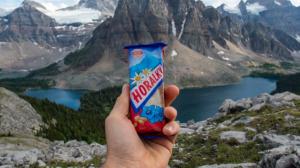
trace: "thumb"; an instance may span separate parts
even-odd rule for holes
[[[126,84],[124,86],[123,84],[122,91],[121,95],[117,98],[117,99],[113,109],[111,113],[112,115],[125,116],[125,118],[128,114],[129,110],[129,86],[130,85]]]

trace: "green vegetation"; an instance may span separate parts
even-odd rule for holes
[[[269,63],[265,63],[261,65],[260,66],[253,70],[249,76],[253,77],[257,77],[274,78],[276,79],[282,76],[283,75],[282,68],[280,66],[273,64]]]
[[[288,91],[298,94],[300,94],[300,73],[296,74],[295,74],[281,77],[278,81],[277,84],[277,88],[275,92],[277,93],[280,92]]]
[[[52,64],[48,66],[45,68],[36,70],[31,72],[28,76],[28,77],[39,76],[51,76],[56,75],[60,73],[59,68],[57,64],[58,63],[53,63],[55,64]]]
[[[102,166],[102,159],[101,157],[97,157],[95,158],[90,161],[82,163],[73,163],[57,162],[47,163],[47,166],[50,167],[59,167],[63,168],[78,167],[98,167]],[[36,165],[33,165],[29,167],[31,168],[37,168],[39,167],[37,163]]]
[[[111,110],[115,101],[121,90],[121,88],[109,88],[98,92],[94,92],[88,93],[82,97],[81,101],[82,105],[79,111],[75,111],[64,106],[53,103],[47,100],[39,100],[32,98],[24,96],[22,97],[29,102],[42,117],[44,122],[47,124],[37,135],[46,138],[50,140],[62,140],[66,141],[75,139],[85,141],[89,143],[96,142],[104,144],[105,142],[105,134],[104,123],[105,119]]]
[[[48,88],[54,85],[55,84],[54,81],[50,80],[42,79],[34,79],[25,77],[25,78],[7,79],[1,79],[0,82],[0,87],[4,87],[12,91],[19,93],[23,92],[28,88]]]
[[[287,62],[283,61],[278,65],[270,63],[265,63],[255,68],[250,74],[251,77],[262,77],[279,79],[280,78],[291,72],[300,70],[298,69],[299,65],[291,62]]]
[[[283,74],[281,73],[268,72],[256,71],[252,71],[250,75],[248,76],[253,77],[262,77],[266,78],[277,79],[283,76]]]
[[[256,163],[260,160],[261,156],[260,151],[264,150],[263,144],[258,144],[255,142],[250,142],[243,144],[239,144],[236,140],[232,139],[227,141],[220,140],[219,135],[216,136],[214,132],[207,137],[200,135],[183,135],[178,138],[178,147],[174,149],[174,154],[172,159],[173,161],[170,163],[171,167],[177,168],[192,168],[203,165],[216,164],[237,163],[252,162]],[[174,160],[184,161],[180,164],[174,162]]]
[[[294,68],[296,68],[297,65],[294,64],[290,62],[281,62],[280,64],[283,69],[290,70]]]
[[[259,67],[261,68],[269,71],[273,71],[281,67],[279,66],[274,64],[268,63],[265,63]]]
[[[100,46],[95,47],[95,46],[90,46],[93,44],[91,43],[87,43],[85,47],[83,49],[73,52],[66,56],[64,60],[64,64],[67,65],[74,67],[81,68],[85,68],[90,66],[94,64],[95,64],[101,55],[101,52],[104,50],[100,50],[102,49],[98,47]],[[91,47],[94,47],[98,50],[98,54],[97,52],[94,52],[90,53],[90,51]]]
[[[252,117],[252,121],[248,125],[242,124],[233,125],[223,128],[213,128],[206,134],[180,135],[178,139],[178,144],[174,150],[174,154],[170,166],[176,168],[192,168],[203,165],[235,163],[243,163],[247,162],[256,163],[261,159],[261,152],[268,149],[261,141],[252,141],[256,134],[271,131],[279,135],[285,135],[289,134],[294,135],[300,135],[300,101],[295,101],[296,107],[288,107],[276,108],[266,107],[257,112],[251,111],[246,111],[239,113],[229,114],[214,121],[218,124],[231,119],[231,124],[243,117]],[[241,144],[235,139],[223,140],[220,139],[220,134],[225,131],[241,131],[246,132],[246,136],[249,141],[245,143]],[[288,120],[284,116],[291,115]],[[255,129],[257,132],[252,131],[249,127]]]

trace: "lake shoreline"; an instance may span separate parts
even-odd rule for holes
[[[218,108],[223,102],[224,100],[229,98],[234,100],[237,99],[255,96],[262,93],[270,93],[276,89],[276,81],[272,79],[259,78],[245,77],[238,83],[226,85],[212,86],[200,88],[186,88],[181,90],[181,94],[173,104],[173,106],[179,110],[178,118],[181,122],[185,122],[192,119],[196,121],[200,121],[208,118],[213,116],[217,112]],[[68,89],[52,88],[47,89],[28,89],[23,95],[34,97],[40,99],[48,99],[53,102],[66,106],[74,110],[78,110],[81,106],[80,105],[82,97],[87,94],[92,93],[97,93],[94,91],[84,90]]]

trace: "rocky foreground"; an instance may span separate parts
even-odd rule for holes
[[[220,108],[218,114],[214,117],[204,121],[196,122],[181,123],[182,129],[177,143],[174,148],[174,154],[170,163],[170,167],[175,168],[253,168],[257,167],[266,168],[296,168],[300,167],[300,96],[287,92],[275,95],[263,94],[254,98],[243,99],[238,101],[226,100]],[[67,142],[59,141],[52,142],[46,139],[35,137],[33,133],[40,128],[35,124],[43,125],[41,118],[29,104],[15,94],[5,89],[0,88],[0,119],[14,120],[15,126],[4,120],[0,120],[0,168],[21,167],[98,167],[103,163],[106,153],[106,146],[95,143],[89,144],[75,140]],[[28,127],[28,125],[35,125],[34,129]]]
[[[258,167],[263,168],[296,168],[300,167],[300,97],[291,93],[287,92],[273,95],[263,94],[257,97],[244,99],[238,101],[226,100],[219,109],[219,113],[214,117],[205,121],[182,123],[182,133],[175,148],[175,153],[171,163],[172,167],[185,168],[193,167],[206,168],[254,168]]]

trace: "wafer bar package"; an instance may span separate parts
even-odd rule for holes
[[[161,135],[162,130],[166,122],[164,115],[164,72],[163,63],[164,47],[167,45],[163,43],[153,43],[155,44],[139,45],[128,46],[124,48],[128,51],[129,56],[130,98],[130,118],[135,127],[137,131],[140,135],[149,136],[154,136]]]

